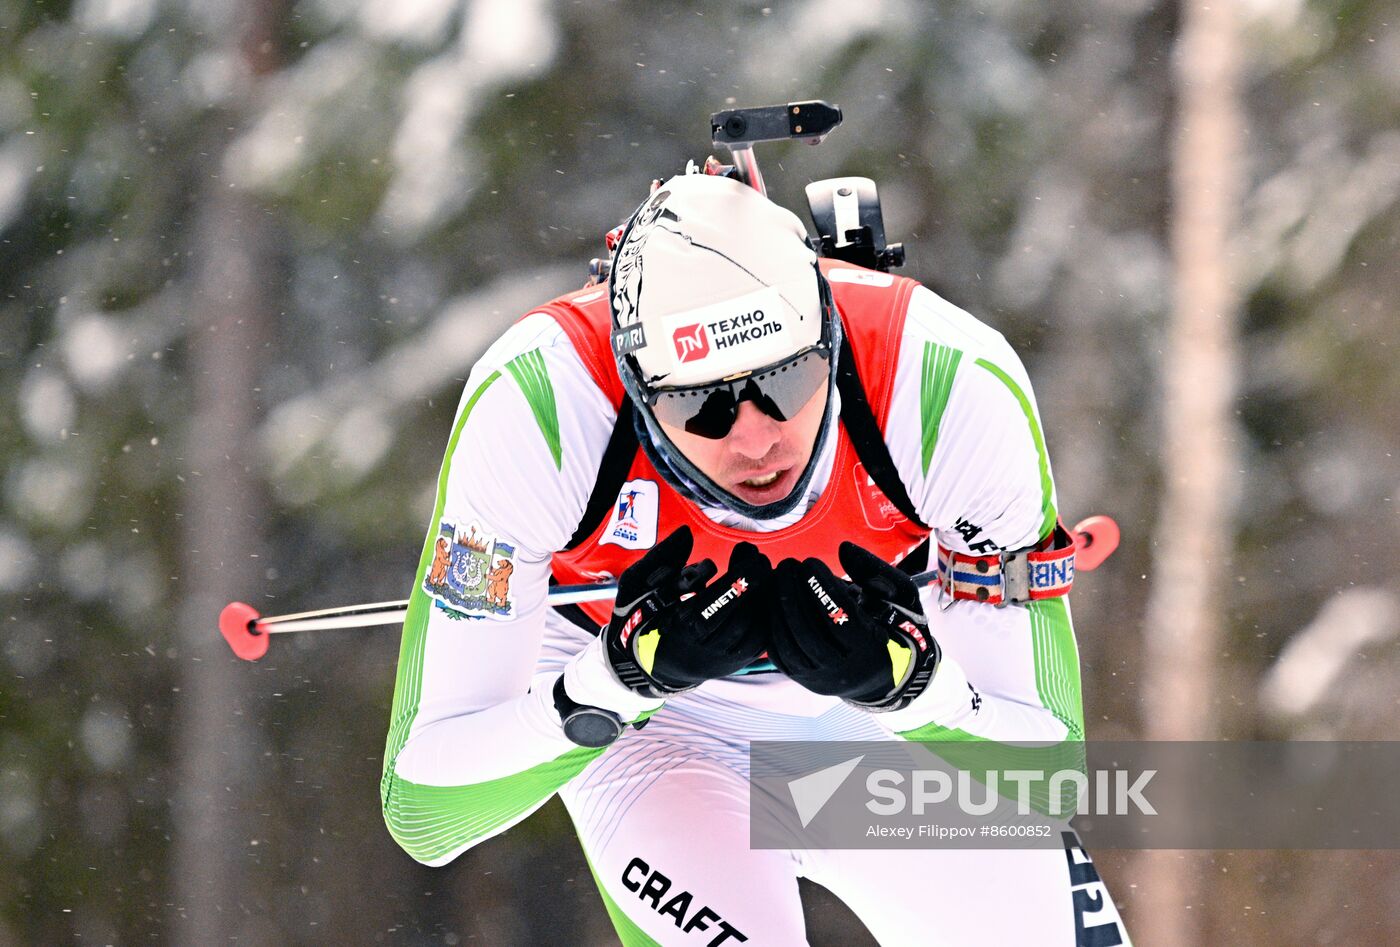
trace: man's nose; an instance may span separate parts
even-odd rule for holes
[[[756,460],[766,456],[782,437],[780,423],[761,411],[749,400],[739,402],[735,424],[724,440],[725,446],[732,451],[748,458]]]

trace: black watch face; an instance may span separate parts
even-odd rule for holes
[[[623,727],[615,716],[604,711],[586,709],[575,712],[564,723],[563,728],[566,736],[577,745],[593,748],[605,747],[615,741],[622,731]]]

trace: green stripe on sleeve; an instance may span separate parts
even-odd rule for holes
[[[949,729],[934,723],[900,734],[906,739],[923,743],[934,753],[976,775],[991,770],[1031,769],[1047,773],[1067,769],[1085,770],[1083,711],[1079,659],[1067,602],[1061,597],[1027,603],[1032,648],[1035,690],[1040,701],[1067,729],[1066,739],[1059,743],[1024,746],[1002,743],[960,730]],[[1026,393],[1009,374],[984,358],[975,362],[1007,386],[1022,409],[1036,448],[1044,516],[1039,535],[1043,538],[1053,530],[1057,517],[1047,452],[1039,421]],[[927,421],[931,405],[936,404],[936,386],[929,381],[938,375],[938,353],[929,351],[937,346],[926,345],[924,366],[925,471],[931,451]],[[1032,785],[1031,804],[1041,812],[1048,811],[1048,782]],[[1067,786],[1059,802],[1060,813],[1073,809],[1075,802],[1073,786]],[[1003,795],[1011,795],[1012,789],[1002,780]]]
[[[1061,597],[1028,603],[1033,650],[1033,661],[1036,691],[1041,703],[1067,728],[1067,741],[1081,741],[1084,736],[1080,672],[1076,642],[1066,603]],[[948,739],[992,742],[979,736],[931,724],[902,734],[907,739]]]
[[[562,451],[555,393],[547,372],[543,356],[539,350],[534,350],[518,356],[507,363],[506,369],[516,381],[525,396],[549,448],[557,469],[561,469]]]
[[[1041,538],[1048,536],[1055,526],[1057,518],[1053,500],[1053,486],[1049,470],[1049,463],[1044,441],[1039,422],[1027,396],[1018,383],[999,367],[984,359],[977,359],[976,364],[990,372],[1005,384],[1019,403],[1028,423],[1038,455],[1039,471],[1042,493],[1042,508],[1044,512],[1044,519],[1039,534]]]
[[[1068,730],[1070,740],[1084,739],[1081,677],[1076,642],[1065,598],[1051,598],[1028,603],[1033,647],[1036,689],[1041,701]]]
[[[424,578],[431,565],[439,522],[444,512],[450,464],[465,424],[475,406],[486,391],[501,375],[494,371],[474,392],[456,420],[439,473],[434,510],[425,541],[410,598],[402,635],[391,716],[391,724],[386,745],[384,778],[381,794],[386,796],[394,759],[404,746],[421,697],[421,676],[427,624],[432,602],[422,588]]]
[[[1066,602],[1062,597],[1026,603],[1031,624],[1037,692],[1043,704],[1068,728],[1071,739],[1083,739],[1082,702],[1077,648]],[[1002,381],[1015,397],[1025,416],[1037,453],[1044,516],[1039,534],[1042,539],[1050,534],[1057,520],[1052,481],[1044,439],[1038,418],[1024,390],[1004,370],[983,358],[975,362]]]
[[[1028,602],[1036,691],[1041,703],[1067,728],[1067,737],[1058,744],[1017,745],[998,742],[985,737],[932,723],[900,734],[903,738],[925,744],[929,750],[981,779],[988,770],[1037,770],[1046,774],[1070,768],[1085,772],[1083,712],[1077,647],[1067,605],[1063,598]],[[1048,812],[1048,780],[1031,784],[1030,804],[1040,812]],[[1059,801],[1058,814],[1073,811],[1077,801],[1072,786],[1065,786]],[[1007,780],[999,780],[1001,795],[1011,798],[1015,790]]]
[[[924,348],[921,378],[922,463],[923,471],[927,475],[936,443],[939,428],[962,354],[960,350],[926,341]]]
[[[385,820],[392,835],[409,854],[422,861],[437,860],[537,807],[602,751],[578,748],[521,773],[473,785],[449,787],[419,785],[395,776],[394,761],[405,745],[421,699],[422,676],[428,621],[433,604],[421,586],[432,561],[437,527],[445,508],[450,465],[469,416],[481,397],[501,375],[494,371],[472,394],[455,423],[439,473],[434,512],[422,552],[404,624],[381,786],[381,800]]]

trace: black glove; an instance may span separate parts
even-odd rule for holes
[[[852,581],[839,580],[820,559],[784,559],[775,570],[769,658],[788,676],[815,693],[841,697],[864,708],[883,711],[901,709],[923,692],[932,678],[942,653],[929,632],[916,585],[908,575],[852,542],[842,542],[838,558]]]
[[[754,661],[767,647],[767,636],[761,632],[766,610],[760,605],[773,575],[770,561],[751,543],[738,543],[731,552],[728,571],[716,581],[710,582],[718,570],[712,560],[686,565],[694,544],[690,528],[683,525],[620,575],[613,617],[605,631],[607,658],[619,680],[630,689],[647,697],[662,697],[694,687],[707,680],[732,674]]]

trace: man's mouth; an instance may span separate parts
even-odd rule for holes
[[[767,486],[775,482],[783,471],[775,471],[763,476],[747,479],[741,482],[744,486],[754,488],[759,488]]]
[[[796,472],[794,467],[786,466],[731,482],[730,491],[745,501],[759,505],[780,499],[790,491],[795,481]]]

